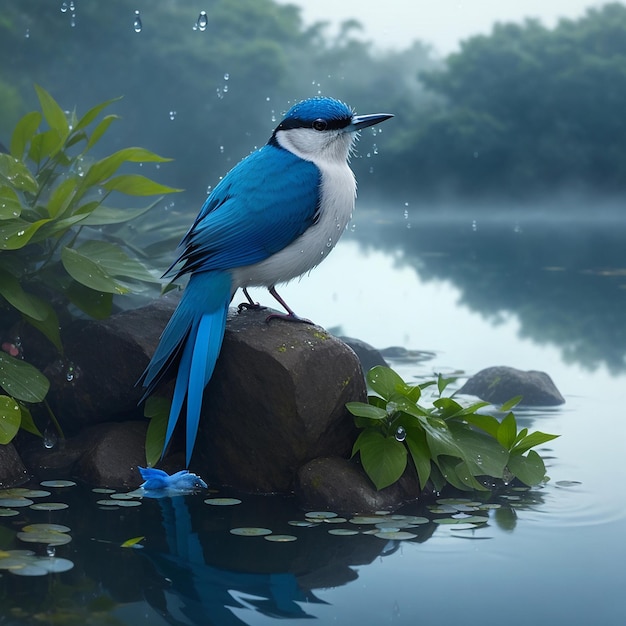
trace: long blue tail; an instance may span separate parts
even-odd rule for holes
[[[228,309],[231,298],[231,278],[229,273],[220,271],[206,271],[192,274],[181,300],[161,336],[159,344],[148,366],[142,376],[145,392],[144,399],[150,395],[170,370],[178,364],[178,368],[163,451],[167,448],[182,409],[183,403],[187,398],[186,449],[186,464],[189,465],[198,428],[203,394],[204,389],[211,377],[222,345]]]

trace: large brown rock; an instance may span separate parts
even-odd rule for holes
[[[208,481],[241,489],[269,493],[291,491],[298,467],[319,456],[348,456],[357,434],[352,418],[345,408],[345,402],[365,399],[366,391],[360,364],[354,352],[345,344],[318,326],[276,320],[266,323],[267,311],[247,311],[229,315],[227,330],[215,373],[205,393],[204,408],[191,467]]]

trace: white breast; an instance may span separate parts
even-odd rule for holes
[[[353,173],[347,164],[347,154],[351,144],[351,136],[335,138],[342,143],[341,150],[334,149],[332,156],[324,153],[321,158],[313,158],[309,155],[304,156],[288,139],[278,137],[279,141],[286,148],[302,157],[314,162],[321,172],[320,195],[320,212],[318,221],[309,228],[296,240],[279,252],[258,264],[237,268],[232,271],[234,287],[259,286],[270,286],[288,281],[309,271],[325,259],[340,238],[352,216],[356,194],[356,182]]]

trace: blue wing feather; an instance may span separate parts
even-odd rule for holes
[[[191,228],[180,243],[184,249],[172,267],[182,261],[185,265],[176,273],[175,278],[187,272],[227,269],[258,263],[286,247],[306,231],[317,219],[320,173],[317,166],[273,145],[268,144],[239,163],[219,184],[208,198]]]

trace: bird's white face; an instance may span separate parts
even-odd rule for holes
[[[348,160],[354,141],[355,133],[342,129],[328,129],[319,131],[312,128],[292,128],[276,131],[276,139],[280,146],[288,150],[303,159],[317,163],[331,164],[336,163],[344,163]]]

